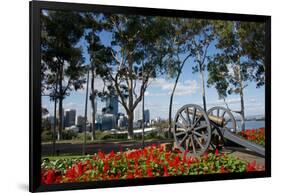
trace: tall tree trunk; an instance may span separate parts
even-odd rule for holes
[[[89,79],[89,70],[88,68],[87,77],[86,90],[85,103],[84,120],[84,140],[82,148],[82,155],[85,155],[86,153],[86,140],[87,134],[86,136],[87,124],[87,114],[88,110],[87,112],[88,108],[87,110],[88,104],[88,95]]]
[[[63,101],[62,97],[59,97],[59,114],[58,112],[59,116],[59,121],[58,125],[59,123],[58,136],[58,140],[61,140],[62,138],[63,122],[64,118],[63,113]]]
[[[203,107],[206,112],[207,110],[206,103],[206,99],[205,86],[205,82],[204,73],[201,69],[200,71],[202,83],[202,93]]]
[[[128,116],[128,139],[132,139],[134,138],[133,129],[134,114],[133,101],[134,103],[133,88],[133,82],[132,71],[132,67],[133,67],[131,63],[129,66],[129,77],[128,94],[128,106],[129,112],[127,112]]]
[[[57,138],[56,134],[57,120],[57,95],[58,79],[58,75],[56,72],[56,76],[55,91],[54,107],[54,119],[53,134],[53,152],[52,150],[53,156],[55,156],[56,146],[56,136]]]
[[[64,123],[63,106],[63,84],[62,86],[63,78],[63,65],[60,66],[59,75],[59,97],[58,95],[59,103],[59,121],[58,125],[59,123],[58,132],[58,140],[61,140],[62,138],[62,132]]]
[[[53,153],[52,151],[53,155],[54,156],[55,156],[56,142],[56,130],[57,120],[56,122],[57,116],[57,111],[56,113],[57,109],[57,100],[55,97],[54,106],[54,119],[53,134]]]
[[[239,92],[240,96],[240,101],[241,111],[240,116],[241,114],[241,128],[243,132],[245,129],[245,113],[244,98],[244,92],[243,94],[244,87],[243,80],[241,75],[241,71],[240,64],[239,62],[238,69],[238,78],[240,86]]]
[[[144,98],[145,97],[144,94],[145,91],[143,89],[142,94],[142,146],[144,149],[145,135],[144,131],[145,129],[145,122],[144,117],[145,119],[144,110],[145,110],[144,107],[144,101],[145,103]],[[143,74],[144,76],[144,72],[142,69],[142,79],[144,82],[144,78]]]
[[[241,111],[241,120],[242,118],[241,123],[241,128],[243,132],[245,129],[245,114],[244,107],[245,109],[244,104],[243,89],[241,89],[240,93],[240,97]]]
[[[53,156],[55,156],[56,148],[56,136],[57,138],[56,134],[57,120],[57,85],[58,87],[57,76],[59,75],[56,75],[56,79],[55,92],[54,108],[54,119],[53,134]]]
[[[168,138],[171,138],[172,121],[172,106],[174,94],[176,89],[179,78],[181,74],[182,69],[184,65],[183,63],[178,74],[175,81],[172,92],[170,97],[169,108],[169,125],[168,134]]]
[[[130,111],[132,112],[127,112],[128,118],[128,139],[133,139],[134,138],[133,129],[134,114],[134,111]]]
[[[238,32],[238,28],[239,22],[236,21],[234,24],[234,30],[237,35],[238,45],[239,45],[238,50],[238,68],[238,79],[240,86],[239,92],[240,96],[241,114],[240,112],[241,118],[241,128],[243,132],[245,129],[245,114],[244,99],[244,95],[243,91],[244,89],[243,78],[241,74],[241,62],[240,64],[241,57],[240,59],[241,47],[240,38],[237,32]]]
[[[91,97],[92,113],[92,139],[91,137],[92,141],[96,138],[95,133],[96,127],[95,123],[96,111],[96,106],[95,99],[96,101],[95,88],[94,83],[95,75],[93,67],[92,68],[92,72],[91,87]]]
[[[172,107],[174,94],[176,89],[179,78],[182,72],[182,70],[184,66],[186,61],[191,55],[192,54],[190,54],[186,56],[181,65],[176,78],[172,92],[170,97],[169,108],[169,121],[168,119],[169,123],[168,136],[168,138],[171,138],[172,121]]]
[[[205,111],[207,110],[206,103],[206,99],[205,88],[205,84],[204,71],[202,69],[202,65],[204,64],[199,64],[198,62],[198,67],[201,79],[201,83],[202,87],[201,86],[202,91],[201,89],[202,97],[203,107]]]

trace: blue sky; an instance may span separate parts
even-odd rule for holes
[[[198,73],[192,74],[192,68],[195,64],[192,58],[189,58],[184,66],[183,71],[178,83],[174,98],[173,107],[173,116],[181,106],[192,103],[202,105],[201,85],[201,81]],[[151,119],[158,117],[164,118],[168,118],[169,99],[171,90],[175,80],[173,79],[168,79],[164,76],[151,80],[145,95],[145,108],[150,110]],[[265,87],[256,88],[255,83],[247,82],[248,86],[245,88],[244,92],[245,110],[246,116],[260,115],[264,115],[265,103]],[[84,90],[74,91],[64,101],[64,109],[76,109],[78,115],[84,115],[85,93],[85,88]],[[215,88],[206,88],[206,95],[207,107],[208,109],[214,106],[224,106],[223,101],[219,99]],[[227,100],[231,109],[236,110],[240,110],[240,100],[239,95],[232,95],[227,98]],[[48,97],[42,97],[42,106],[47,108],[52,115],[54,103],[50,101]],[[81,39],[77,46],[81,46],[83,50],[83,54],[85,58],[85,64],[89,64],[89,57],[86,51],[87,44],[85,40]],[[102,32],[100,37],[102,42],[108,46],[110,43],[110,33]],[[101,110],[105,104],[98,100],[97,107],[98,114],[101,114]],[[101,89],[102,81],[98,78],[97,81],[96,87]],[[210,46],[209,53],[217,52],[214,46]],[[119,103],[119,112],[125,112],[120,103]],[[206,79],[208,75],[206,71],[205,75]],[[89,105],[89,110],[88,115],[90,112],[90,102]],[[139,106],[141,106],[140,102]]]

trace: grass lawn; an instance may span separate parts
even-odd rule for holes
[[[138,143],[142,142],[140,141],[142,140],[135,140],[137,139],[132,140],[124,139],[109,139],[105,140],[96,140],[92,141],[90,140],[86,141],[86,144],[93,144],[110,143],[135,143],[133,142]],[[72,144],[83,144],[83,140],[73,139],[71,140],[64,140],[56,141],[56,144],[63,144],[67,143]],[[145,142],[160,141],[173,141],[173,139],[162,139],[152,138],[150,139],[145,139]],[[52,141],[47,141],[49,142],[42,142],[43,146],[45,144],[52,144]]]
[[[47,159],[49,159],[51,161],[61,159],[81,159],[90,157],[90,155],[84,155],[86,156],[79,155],[63,154],[59,156],[42,156],[41,160],[42,158],[42,160]]]

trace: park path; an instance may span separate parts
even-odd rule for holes
[[[260,165],[264,166],[265,164],[265,158],[260,156],[257,154],[249,150],[242,147],[225,147],[223,148],[223,152],[224,152],[239,158],[248,162],[251,162],[255,160],[258,165]]]
[[[100,150],[106,153],[108,153],[112,151],[117,152],[121,149],[124,151],[127,149],[135,149],[142,148],[142,144],[141,141],[128,141],[126,142],[108,142],[100,143],[86,144],[86,151],[84,151],[88,154],[93,154],[97,152]],[[59,154],[64,154],[81,155],[82,153],[82,144],[61,143],[57,143],[56,146],[56,150],[57,150]],[[52,155],[52,148],[53,148],[52,144],[42,144],[42,151],[41,152],[42,156],[47,156]],[[157,140],[151,140],[145,142],[145,146],[149,146],[153,144],[157,145],[163,143],[163,141]],[[164,143],[168,142],[167,141],[166,139]]]

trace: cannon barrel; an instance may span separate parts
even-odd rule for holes
[[[208,115],[209,120],[217,124],[218,125],[223,125],[225,120],[223,117],[219,117],[214,115]],[[203,113],[201,112],[196,112],[196,116],[203,116]],[[193,110],[192,109],[188,109],[189,114],[193,114]]]

